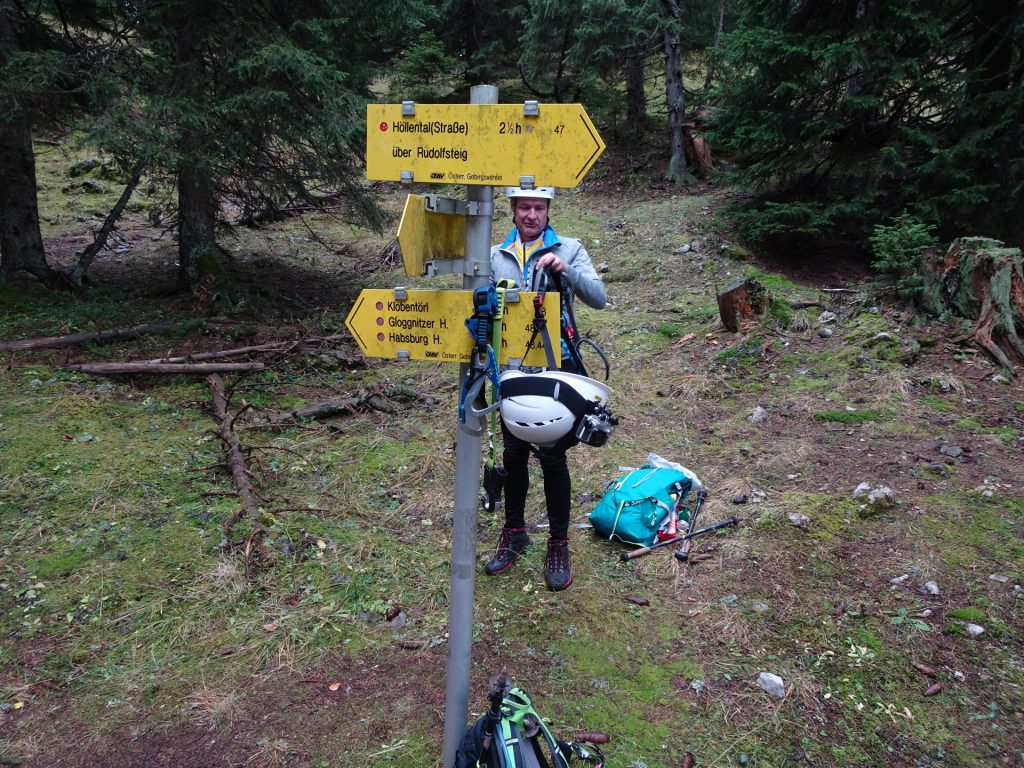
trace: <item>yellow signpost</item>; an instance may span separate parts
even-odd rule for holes
[[[482,436],[487,430],[485,410],[472,407],[494,367],[473,354],[474,342],[465,322],[474,315],[474,293],[488,285],[493,213],[493,187],[576,187],[606,147],[580,104],[497,104],[498,90],[492,85],[473,86],[470,104],[392,104],[367,106],[367,178],[371,180],[466,185],[466,201],[409,195],[397,237],[407,276],[461,272],[463,290],[363,289],[346,318],[346,325],[367,357],[460,363],[461,397],[456,445],[448,654],[443,765],[451,765],[467,722],[470,654],[472,639],[478,493],[481,479]],[[502,315],[500,349],[494,350],[498,365],[548,367],[542,336],[533,339],[534,293],[517,293],[518,301],[506,301]],[[546,293],[543,301],[556,367],[561,357],[559,293]]]
[[[367,105],[367,179],[378,180],[471,185],[576,187],[605,149],[605,144],[580,104],[480,104],[409,104]]]
[[[473,315],[473,290],[413,290],[397,292],[391,289],[363,289],[346,319],[346,325],[365,355],[376,358],[470,363],[473,347],[473,340],[464,322]],[[500,365],[508,365],[510,360],[521,359],[524,365],[543,366],[547,364],[540,336],[527,353],[527,346],[531,340],[534,315],[533,293],[519,293],[519,302],[506,303],[502,323],[501,350],[495,350]],[[559,297],[558,293],[547,293],[544,298],[545,312],[558,339]],[[555,353],[560,359],[560,351],[556,349]]]
[[[421,195],[410,194],[407,199],[397,236],[406,275],[417,276],[426,274],[426,262],[463,258],[465,246],[466,216],[458,213],[447,213],[428,209],[429,198]]]

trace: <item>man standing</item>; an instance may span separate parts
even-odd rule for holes
[[[603,283],[594,268],[588,253],[579,240],[559,237],[549,223],[550,206],[556,192],[550,187],[527,189],[513,187],[506,190],[511,202],[514,226],[504,242],[492,248],[490,256],[493,280],[512,279],[521,290],[536,290],[543,273],[557,275],[564,290],[561,300],[567,303],[576,294],[587,305],[597,309],[605,307],[607,297]],[[528,462],[531,451],[536,452],[542,469],[549,533],[544,573],[548,588],[555,591],[566,589],[572,580],[568,540],[571,500],[571,480],[567,464],[566,451],[579,442],[572,431],[552,446],[535,447],[511,433],[502,421],[504,447],[503,460],[507,476],[505,484],[505,520],[495,554],[485,565],[485,574],[497,575],[510,569],[531,541],[526,533],[525,504],[529,486]],[[577,372],[563,347],[562,370]]]

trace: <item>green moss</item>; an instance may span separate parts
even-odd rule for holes
[[[63,576],[69,574],[89,558],[83,551],[68,551],[44,556],[38,559],[35,566],[31,568],[31,573],[39,579],[47,579],[57,576]]]
[[[947,399],[938,395],[929,394],[921,396],[920,401],[936,413],[951,413],[957,410],[956,406],[948,401]]]
[[[768,311],[769,316],[775,318],[783,328],[788,328],[794,316],[794,312],[788,301],[776,297],[772,297]]]
[[[796,376],[787,384],[793,391],[800,392],[824,392],[830,389],[835,384],[826,378],[812,378],[804,376]]]
[[[854,411],[838,411],[818,412],[812,415],[815,419],[823,421],[845,424],[855,424],[885,420],[890,418],[880,411],[869,409]]]
[[[956,426],[961,429],[970,430],[978,430],[982,429],[982,424],[974,417],[969,417],[957,421]]]

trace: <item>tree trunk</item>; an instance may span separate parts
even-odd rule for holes
[[[0,167],[3,177],[0,183],[0,284],[4,283],[8,274],[22,269],[45,281],[52,278],[52,271],[47,263],[40,230],[36,187],[35,164],[32,143],[32,127],[29,115],[14,98],[0,98]],[[14,3],[9,0],[0,0],[0,67],[4,67],[19,47],[12,21],[14,14]]]
[[[184,127],[179,138],[181,153],[178,169],[178,202],[179,268],[177,282],[179,290],[192,290],[199,286],[201,280],[209,276],[216,277],[223,272],[216,243],[216,222],[218,205],[213,178],[204,150],[205,137],[201,131],[193,127]],[[202,83],[204,75],[199,47],[196,42],[196,14],[177,29],[177,87],[187,100],[196,104],[202,104]]]
[[[725,0],[719,0],[718,11],[718,20],[708,60],[707,70],[703,88],[703,98],[706,99],[707,95],[710,91],[714,80],[714,59],[720,47],[722,34],[724,28],[725,6]]]
[[[685,102],[682,77],[681,44],[679,36],[673,29],[679,13],[678,4],[673,0],[669,0],[668,4],[673,16],[666,24],[663,34],[663,47],[665,54],[666,98],[668,113],[668,124],[670,144],[670,158],[666,178],[677,184],[686,184],[693,180],[687,169],[685,154],[686,138],[683,117]]]
[[[177,285],[180,290],[191,290],[197,287],[204,278],[217,277],[224,272],[219,258],[215,235],[217,205],[211,178],[199,166],[200,161],[186,155],[178,172],[179,244],[179,267]]]
[[[647,119],[647,104],[644,83],[645,74],[643,60],[639,50],[631,48],[626,55],[623,64],[626,92],[627,123],[630,133],[638,138],[642,137],[645,131]]]

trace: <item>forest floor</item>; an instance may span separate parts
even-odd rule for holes
[[[697,766],[1024,766],[1024,391],[962,340],[965,327],[923,319],[880,289],[857,262],[829,254],[793,254],[781,261],[739,246],[720,212],[729,191],[705,183],[681,190],[600,164],[582,189],[558,195],[551,218],[558,231],[584,239],[606,283],[611,301],[604,311],[577,309],[581,330],[608,351],[617,428],[606,447],[573,449],[574,522],[583,524],[607,482],[656,453],[696,471],[710,492],[702,523],[741,517],[740,527],[696,541],[692,563],[682,564],[665,549],[627,563],[618,558],[624,547],[572,530],[573,585],[563,593],[543,589],[543,529],[515,570],[494,579],[477,570],[470,716],[483,712],[489,678],[505,667],[564,740],[581,731],[608,733],[604,751],[611,768],[675,768],[691,752]],[[94,284],[82,293],[52,292],[25,280],[0,288],[0,341],[162,323],[176,327],[137,340],[0,354],[0,764],[39,767],[230,766],[314,768],[441,765],[458,375],[454,365],[364,359],[350,338],[332,342],[361,288],[452,288],[445,278],[408,278],[385,252],[395,230],[373,235],[323,217],[230,231],[221,241],[230,256],[228,289],[175,295],[175,246],[161,219],[159,195],[143,191],[90,273]],[[201,376],[92,376],[67,369],[73,363],[148,359],[298,339],[305,345],[249,357],[267,364],[258,374],[226,375],[234,424],[261,492],[262,557],[249,562],[225,540],[223,525],[238,509],[211,405],[211,385]],[[41,200],[52,262],[68,265],[120,189],[103,178],[89,191],[67,171],[78,157],[48,149],[41,156]],[[752,275],[775,299],[770,312],[734,335],[719,320],[715,292]],[[346,397],[351,406],[334,417],[270,426],[269,413]],[[501,520],[480,512],[477,553],[481,563],[491,554]],[[761,672],[781,677],[785,696],[774,698],[757,685]],[[863,483],[893,491],[877,504],[854,492]],[[527,520],[545,522],[538,475]],[[382,184],[384,203],[398,215],[405,192]],[[511,225],[499,205],[494,240]],[[243,518],[230,538],[243,538],[254,521]]]

